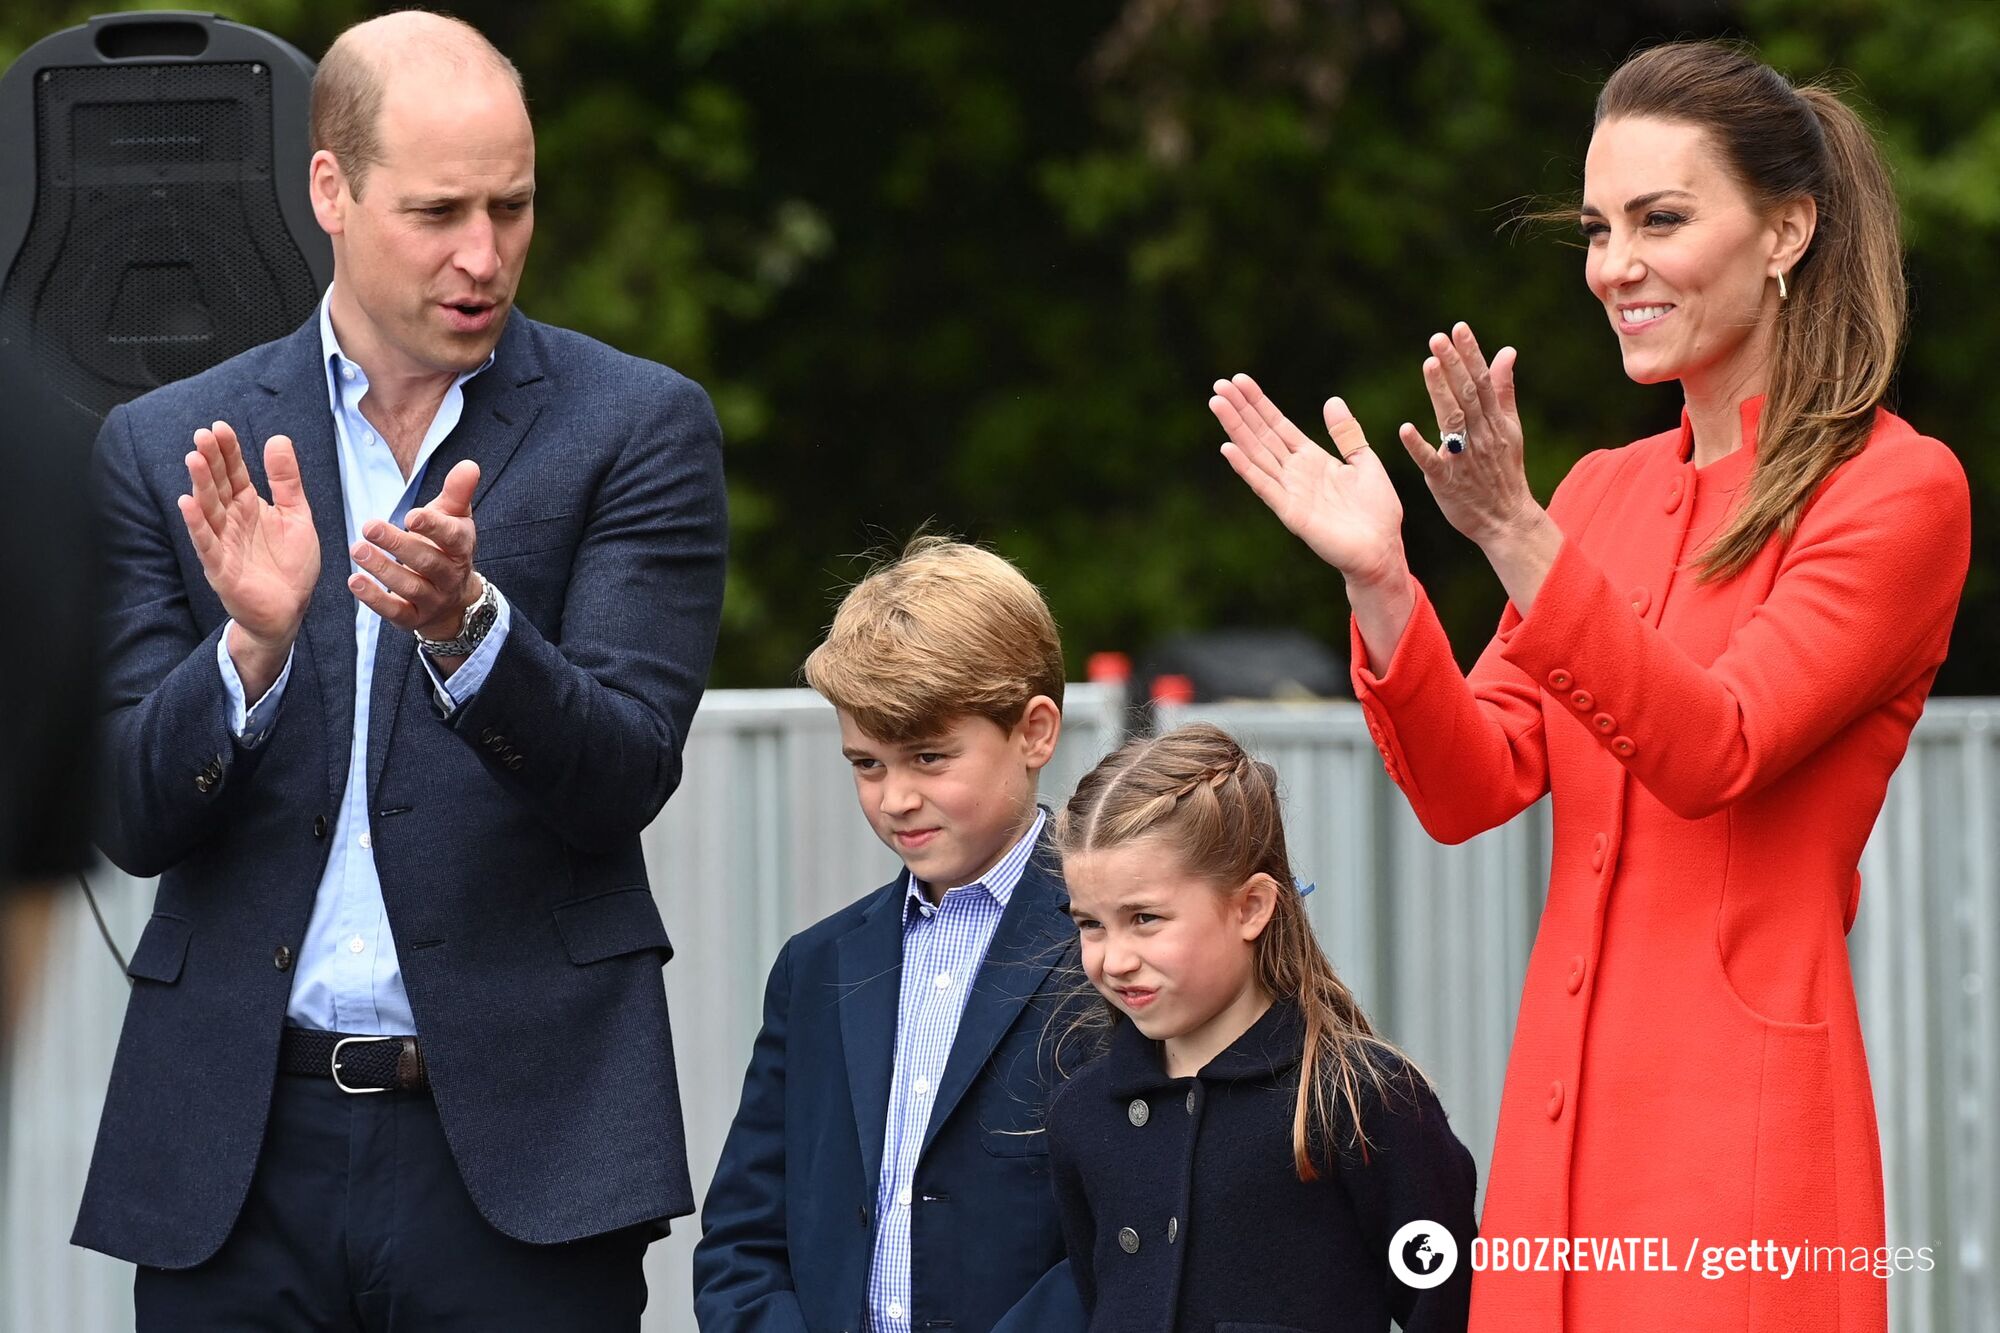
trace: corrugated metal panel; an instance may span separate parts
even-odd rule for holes
[[[1881,1123],[1891,1244],[1935,1247],[1937,1271],[1893,1279],[1892,1320],[1899,1333],[1970,1329],[1999,1308],[2000,1130],[1992,1110],[2000,1101],[2000,700],[1940,700],[1928,710],[1862,862],[1866,891],[1850,943]],[[1459,848],[1432,844],[1388,782],[1353,704],[1233,705],[1202,709],[1280,769],[1296,869],[1319,884],[1312,915],[1334,962],[1384,1028],[1438,1079],[1458,1130],[1485,1168],[1518,997],[1548,867],[1547,805]],[[830,709],[806,691],[712,692],[689,739],[688,780],[646,838],[647,860],[677,954],[667,969],[695,1184],[704,1187],[731,1117],[757,1024],[765,972],[785,937],[892,875],[896,863],[857,816]],[[80,900],[62,909],[54,956],[17,1052],[0,1250],[0,1319],[8,1329],[84,1333],[130,1327],[130,1267],[67,1246],[126,992]],[[1072,686],[1062,753],[1043,790],[1054,804],[1116,739],[1116,703],[1095,687]],[[649,1254],[649,1331],[688,1331],[690,1221]],[[91,877],[116,937],[129,949],[150,907],[151,885],[100,867]]]

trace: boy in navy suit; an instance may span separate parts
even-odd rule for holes
[[[863,815],[907,867],[895,880],[790,939],[774,964],[741,1103],[706,1198],[694,1261],[695,1313],[705,1333],[900,1333],[939,1328],[986,1333],[1016,1304],[1038,1329],[1082,1328],[1049,1182],[1043,1114],[1054,1075],[1053,1039],[1074,996],[1075,935],[1035,789],[1060,735],[1063,662],[1055,623],[1037,590],[1001,556],[944,538],[924,537],[852,589],[805,669],[808,682],[835,706]]]

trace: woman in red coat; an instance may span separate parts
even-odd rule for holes
[[[1859,902],[1858,860],[1946,647],[1969,558],[1969,490],[1954,454],[1882,408],[1904,324],[1896,201],[1867,128],[1829,91],[1797,88],[1735,47],[1687,42],[1638,54],[1601,93],[1584,179],[1585,274],[1637,382],[1680,381],[1686,400],[1680,428],[1583,458],[1543,510],[1526,484],[1511,348],[1487,363],[1467,326],[1433,338],[1424,370],[1444,446],[1403,425],[1399,435],[1452,524],[1481,547],[1511,598],[1497,633],[1467,677],[1404,558],[1396,491],[1339,398],[1325,408],[1337,454],[1318,448],[1243,377],[1219,383],[1210,405],[1229,432],[1228,461],[1289,528],[1343,574],[1354,614],[1353,681],[1387,768],[1432,836],[1456,844],[1554,793],[1553,873],[1524,986],[1481,1225],[1483,1245],[1547,1237],[1600,1242],[1563,1265],[1554,1249],[1528,1256],[1557,1271],[1481,1271],[1474,1280],[1474,1330],[1885,1330],[1887,1318],[1879,1141],[1845,941]],[[1662,1249],[1602,1246],[1621,1237],[1660,1237]]]

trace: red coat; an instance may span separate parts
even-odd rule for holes
[[[1482,1237],[1664,1237],[1676,1271],[1483,1272],[1474,1279],[1475,1333],[1675,1329],[1883,1331],[1887,1288],[1868,1263],[1843,1276],[1829,1251],[1802,1258],[1792,1278],[1747,1270],[1703,1278],[1702,1249],[1757,1244],[1876,1249],[1885,1243],[1879,1141],[1845,941],[1859,901],[1858,860],[1946,648],[1970,556],[1970,505],[1965,475],[1949,448],[1883,411],[1867,447],[1823,483],[1789,541],[1775,537],[1740,576],[1703,585],[1689,567],[1750,477],[1760,399],[1743,404],[1745,448],[1703,469],[1692,466],[1689,426],[1580,460],[1549,505],[1566,540],[1527,618],[1511,607],[1467,680],[1424,594],[1387,670],[1374,674],[1356,630],[1353,681],[1387,768],[1432,836],[1452,844],[1499,825],[1553,791],[1554,868],[1522,994],[1481,1223]]]

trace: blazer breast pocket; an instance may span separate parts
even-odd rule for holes
[[[167,984],[176,983],[182,971],[192,931],[191,924],[182,917],[156,912],[149,920],[127,966],[127,974],[132,977]]]
[[[988,1153],[997,1157],[1046,1157],[1049,1148],[1045,1128],[1019,1128],[981,1128],[981,1143]]]
[[[672,957],[673,949],[650,891],[646,886],[632,886],[578,898],[554,906],[553,913],[570,960],[580,966],[646,950],[659,950],[661,965]]]
[[[583,516],[581,510],[566,513],[503,522],[476,528],[475,562],[480,565],[570,547],[581,526]]]

